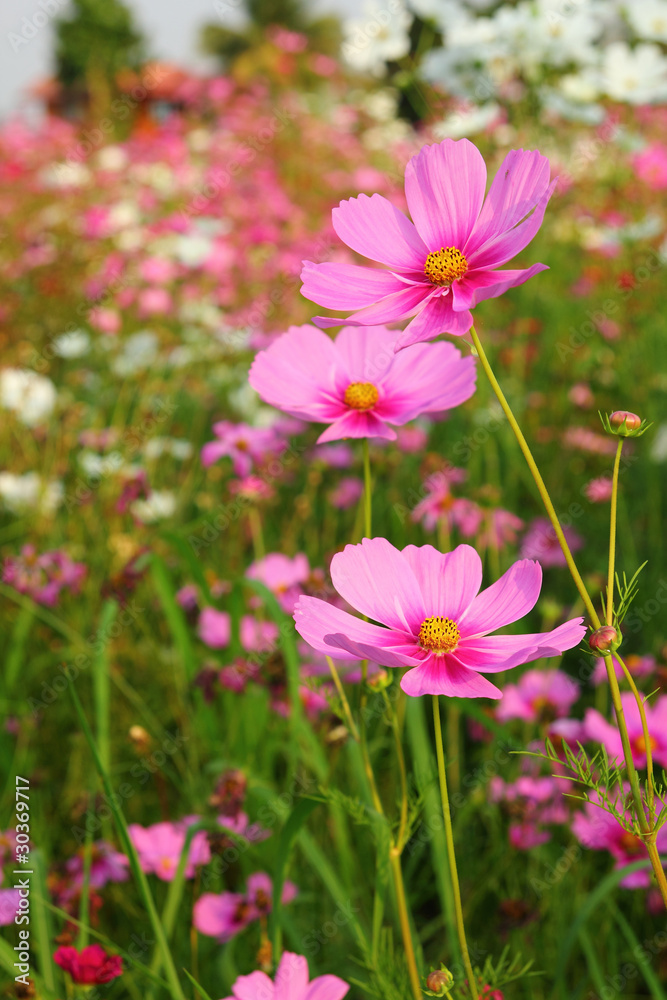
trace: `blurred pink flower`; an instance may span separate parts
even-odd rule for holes
[[[6,926],[13,924],[18,913],[21,899],[18,889],[12,888],[0,889],[0,926]]]
[[[517,562],[497,581],[480,594],[482,566],[479,554],[466,544],[444,555],[429,545],[398,550],[382,537],[347,546],[333,557],[330,574],[336,591],[356,610],[381,625],[361,620],[317,598],[301,596],[294,614],[298,633],[317,651],[343,659],[370,659],[382,666],[412,668],[402,676],[401,687],[409,695],[439,694],[468,697],[502,697],[501,691],[481,674],[503,671],[538,658],[553,656],[579,643],[585,632],[580,618],[565,623],[549,633],[503,636],[487,634],[525,616],[534,606],[540,593],[542,574],[538,563]]]
[[[306,583],[310,575],[310,569],[307,556],[301,553],[292,558],[280,553],[269,553],[262,559],[253,563],[246,572],[247,578],[258,580],[274,593],[284,611],[291,614],[297,599],[303,591],[302,584]]]
[[[238,977],[232,987],[233,995],[225,1000],[341,1000],[349,990],[349,985],[335,975],[324,975],[309,981],[308,964],[306,958],[289,952],[284,952],[281,958],[273,982],[264,972],[256,971],[249,975]]]
[[[240,932],[252,922],[268,914],[272,907],[273,886],[270,877],[264,873],[258,871],[248,878],[245,894],[226,892],[220,894],[204,893],[195,903],[193,913],[193,924],[200,933],[216,938],[221,942],[227,941]],[[281,899],[284,905],[292,901],[298,893],[297,887],[287,880],[283,887]]]
[[[440,520],[445,520],[449,527],[453,524],[452,515],[452,509],[455,499],[451,493],[451,486],[463,482],[468,474],[462,469],[449,466],[431,475],[424,483],[426,494],[422,500],[416,505],[411,515],[411,519],[417,522],[421,521],[426,530],[435,530]]]
[[[374,325],[414,317],[395,343],[397,350],[445,333],[464,335],[472,325],[471,309],[484,299],[496,297],[547,268],[538,263],[525,270],[495,270],[526,247],[539,230],[554,185],[549,183],[549,161],[535,151],[511,151],[504,159],[485,200],[487,173],[482,155],[468,139],[447,140],[424,148],[407,163],[404,191],[413,223],[380,194],[362,195],[342,202],[332,213],[333,226],[340,239],[357,253],[386,265],[387,270],[333,262],[304,264],[302,295],[320,305],[337,310],[357,310],[345,321],[349,325]],[[315,322],[323,327],[339,325],[340,320],[318,317]]]
[[[393,348],[401,334],[381,326],[358,329],[346,327],[333,340],[315,326],[292,327],[266,350],[257,355],[250,370],[249,381],[264,401],[296,417],[331,425],[318,437],[318,444],[344,438],[377,437],[396,440],[396,433],[390,425],[402,425],[423,413],[444,411],[458,405],[474,395],[476,375],[473,357],[463,358],[454,345],[444,342],[429,346],[418,345],[394,355]]]
[[[119,312],[111,308],[97,307],[93,307],[88,314],[88,321],[93,328],[107,334],[114,335],[120,331],[122,324],[122,320]]]
[[[653,761],[667,768],[667,694],[657,698],[653,704],[646,702],[644,708],[648,727]],[[584,721],[587,739],[603,744],[611,760],[616,759],[622,762],[623,752],[620,734],[615,724],[609,723],[596,709],[590,708],[585,712]],[[641,768],[646,765],[646,751],[647,745],[644,737],[640,714],[634,695],[630,692],[623,692],[621,698],[633,759],[636,767]]]
[[[198,625],[198,633],[201,640],[211,648],[225,648],[231,642],[231,620],[229,614],[210,607],[204,607],[200,613]],[[240,626],[240,643],[247,652],[255,652],[267,649],[275,642],[278,634],[277,626],[272,622],[261,622],[249,615],[241,617]]]
[[[334,507],[341,509],[346,509],[358,502],[363,493],[364,489],[363,481],[357,477],[343,477],[334,489],[329,492],[327,496],[328,502]]]
[[[128,880],[128,858],[123,854],[115,850],[114,846],[103,840],[99,840],[92,845],[92,850],[89,882],[90,886],[97,889],[102,888],[109,882],[123,882]],[[66,862],[65,868],[74,887],[79,888],[83,885],[84,863],[84,848]]]
[[[108,954],[99,944],[93,944],[79,950],[71,946],[60,946],[53,955],[53,961],[71,976],[73,982],[81,985],[105,984],[122,975],[123,971],[123,960],[121,956]]]
[[[520,553],[522,558],[535,559],[544,567],[566,566],[566,561],[555,532],[549,520],[544,517],[538,517],[532,521],[522,542]],[[583,538],[571,528],[564,528],[563,531],[570,550],[574,552],[581,548],[584,543]]]
[[[29,596],[38,603],[50,607],[56,606],[63,589],[74,595],[79,593],[87,572],[85,564],[72,561],[66,553],[61,550],[48,551],[38,555],[33,545],[29,544],[22,548],[20,555],[6,557],[3,568],[2,580],[21,593]]]
[[[585,495],[590,502],[597,503],[605,502],[611,499],[612,491],[612,479],[606,476],[602,476],[591,480],[584,488]]]
[[[567,716],[580,691],[579,684],[562,671],[533,669],[526,672],[516,685],[507,685],[504,689],[503,698],[496,708],[496,717],[500,722],[516,718],[531,722],[552,722],[555,718]]]
[[[424,451],[427,445],[428,439],[428,430],[421,426],[417,425],[407,425],[399,428],[397,432],[397,445],[399,449],[405,453],[419,453]]]
[[[640,152],[634,155],[632,159],[632,164],[639,178],[643,181],[653,190],[667,190],[667,147],[659,142],[653,142]]]
[[[156,874],[162,881],[172,881],[176,873],[181,854],[185,845],[188,821],[176,822],[161,822],[145,828],[137,824],[129,824],[128,832],[139,857],[139,861],[144,872]],[[193,837],[190,845],[185,872],[186,878],[193,878],[196,873],[196,866],[207,864],[210,860],[210,852],[205,831],[198,831]]]
[[[284,451],[285,443],[269,428],[255,428],[243,423],[235,424],[229,421],[222,421],[213,424],[213,431],[217,439],[204,445],[201,454],[202,463],[206,468],[223,457],[231,458],[235,475],[243,477],[248,476],[253,468],[253,463],[260,463],[266,456]]]
[[[486,547],[491,547],[499,550],[516,543],[518,533],[524,526],[524,521],[511,512],[500,508],[493,508],[485,513],[485,521],[484,526],[478,536],[478,545]]]
[[[655,672],[657,666],[655,657],[650,655],[640,656],[633,654],[622,656],[626,666],[634,678],[648,676]],[[591,680],[595,686],[607,682],[607,672],[604,658],[598,657],[595,663],[595,668]],[[625,675],[620,663],[616,657],[612,655],[612,660],[616,676],[620,681],[624,680]]]

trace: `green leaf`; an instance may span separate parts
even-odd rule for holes
[[[273,957],[276,964],[279,959],[282,947],[280,926],[282,903],[282,893],[285,880],[288,861],[294,839],[310,815],[319,803],[316,799],[304,798],[297,802],[289,816],[281,832],[278,848],[278,853],[274,873],[272,910],[270,920],[270,931],[273,944]]]

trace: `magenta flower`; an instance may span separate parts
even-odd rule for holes
[[[327,498],[330,505],[338,509],[347,509],[357,503],[361,497],[364,489],[363,482],[359,477],[343,477],[336,486],[328,494]]]
[[[195,904],[193,912],[193,924],[200,933],[217,938],[221,942],[227,941],[240,932],[252,922],[268,914],[271,910],[273,889],[270,877],[266,873],[258,872],[248,877],[246,892],[242,894],[238,893],[224,892],[220,894],[204,893]],[[291,902],[297,894],[297,887],[287,880],[283,887],[281,899],[283,904]]]
[[[331,575],[335,589],[353,608],[381,625],[360,620],[318,598],[301,596],[294,612],[297,631],[315,650],[340,659],[369,659],[385,667],[410,667],[401,680],[401,688],[412,697],[426,694],[471,697],[503,697],[498,688],[481,675],[503,671],[539,658],[556,655],[577,644],[585,633],[581,617],[567,622],[548,633],[520,635],[488,635],[493,631],[525,616],[534,606],[540,594],[542,573],[538,563],[517,562],[497,581],[480,594],[482,563],[477,551],[465,544],[444,555],[429,545],[418,547],[410,545],[400,551],[383,538],[372,538],[347,547],[332,558]]]
[[[18,889],[13,888],[0,889],[0,926],[7,926],[14,923],[16,917],[19,912],[21,899]]]
[[[425,494],[423,498],[415,507],[411,515],[411,519],[417,522],[421,521],[426,530],[435,530],[440,521],[444,521],[450,530],[454,524],[453,510],[456,500],[451,492],[451,485],[462,483],[466,478],[467,474],[465,470],[449,466],[428,477],[424,484]]]
[[[648,728],[653,760],[664,767],[667,767],[667,696],[661,696],[652,706],[647,702],[644,707]],[[611,724],[596,709],[588,709],[585,714],[584,722],[587,738],[603,745],[611,759],[622,760],[623,752],[620,734],[616,726]],[[644,767],[646,763],[646,752],[647,746],[635,697],[631,692],[621,693],[621,701],[625,717],[635,767]]]
[[[517,540],[517,534],[524,526],[524,521],[511,512],[501,508],[494,508],[487,513],[484,527],[478,538],[479,544],[497,549],[501,549],[508,545],[514,545]]]
[[[634,678],[643,677],[653,674],[657,666],[655,657],[649,655],[641,656],[634,654],[628,654],[623,657],[626,667]],[[600,657],[596,659],[595,666],[591,679],[595,686],[607,682],[607,671],[604,658]],[[616,657],[612,655],[612,661],[617,679],[622,682],[625,677],[621,664]]]
[[[121,957],[116,955],[109,955],[98,943],[83,948],[80,952],[74,947],[70,946],[58,947],[53,956],[53,961],[70,975],[74,983],[84,985],[105,984],[122,975],[123,971],[123,961]]]
[[[103,888],[108,882],[123,882],[128,880],[128,858],[123,854],[115,850],[114,846],[103,840],[99,840],[92,845],[92,853],[89,880],[90,886],[97,889]],[[84,850],[82,850],[67,861],[65,867],[74,887],[79,888],[83,885],[84,861]]]
[[[214,424],[213,429],[217,439],[204,445],[201,454],[202,463],[206,468],[223,457],[231,458],[235,474],[242,477],[249,476],[254,464],[260,462],[268,455],[284,450],[284,442],[269,428],[255,428],[243,423],[235,424],[229,421],[222,421]]]
[[[250,370],[249,381],[264,401],[294,416],[331,425],[318,438],[319,443],[345,438],[379,437],[394,440],[397,435],[390,425],[402,425],[423,413],[444,411],[460,404],[474,394],[476,374],[474,358],[465,358],[448,342],[426,347],[418,344],[396,356],[392,351],[403,334],[374,325],[361,331],[346,326],[334,340],[314,326],[292,327],[266,350],[258,354]]]
[[[198,633],[201,640],[211,648],[225,648],[231,642],[231,620],[229,614],[210,607],[205,607],[201,612],[198,623]],[[240,622],[240,643],[246,651],[253,652],[268,650],[275,641],[278,635],[278,627],[272,622],[261,622],[249,615],[243,615]]]
[[[145,828],[137,824],[129,824],[128,832],[139,857],[139,862],[144,872],[156,874],[162,881],[173,881],[185,843],[188,822],[182,821],[178,823],[161,822]],[[191,840],[185,872],[186,878],[194,878],[196,866],[207,864],[210,860],[210,852],[205,831],[197,831]]]
[[[289,952],[284,952],[277,969],[274,982],[270,979],[266,973],[259,971],[237,978],[232,987],[233,995],[225,1000],[341,1000],[349,990],[349,985],[335,975],[324,975],[316,978],[309,982],[308,964],[306,958]]]
[[[310,578],[310,568],[307,556],[301,553],[292,558],[280,553],[270,553],[263,558],[253,563],[246,572],[247,578],[258,580],[274,593],[282,607],[287,613],[292,613],[295,603],[303,589],[302,585]]]
[[[566,566],[566,561],[555,531],[548,518],[538,517],[532,521],[524,537],[521,547],[520,554],[522,558],[535,559],[544,567]],[[571,528],[564,528],[563,531],[570,550],[574,552],[580,549],[584,543],[582,537]]]
[[[591,800],[586,803],[583,811],[576,814],[573,818],[571,827],[573,833],[585,847],[595,850],[607,850],[615,860],[615,869],[619,869],[647,857],[645,845],[640,838],[620,824],[616,818],[599,805],[597,795],[593,792]],[[651,883],[650,868],[626,875],[619,884],[625,888],[648,888]],[[661,854],[667,852],[667,827],[662,825],[657,836],[657,847]],[[618,794],[615,804],[621,813],[623,811],[621,798]],[[627,812],[624,816],[630,826],[633,822],[631,814]],[[628,796],[630,791],[629,786],[625,785],[623,795]],[[659,811],[663,804],[659,799],[656,804]]]
[[[588,500],[593,503],[602,503],[611,499],[612,491],[612,479],[606,476],[602,476],[594,479],[587,483],[584,489],[584,493]]]
[[[540,670],[534,669],[526,672],[520,679],[517,685],[508,685],[504,690],[503,699],[496,711],[496,717],[500,722],[516,718],[531,722],[550,722],[557,718],[567,716],[572,705],[579,698],[579,684],[563,672],[558,670]]]
[[[302,295],[327,309],[356,310],[346,321],[347,325],[373,325],[413,318],[395,344],[397,349],[447,333],[463,336],[473,324],[471,309],[484,299],[496,297],[547,268],[541,263],[524,270],[496,270],[520,252],[538,232],[554,185],[549,183],[549,161],[536,151],[511,151],[504,159],[485,200],[487,173],[483,158],[471,141],[446,139],[439,144],[426,146],[408,162],[405,177],[405,193],[412,223],[380,194],[363,195],[341,202],[332,215],[334,229],[343,242],[359,254],[385,265],[388,270],[332,262],[316,264],[304,261]],[[338,320],[319,317],[313,321],[320,327],[340,325]]]
[[[34,546],[29,544],[22,548],[20,555],[6,557],[1,579],[12,586],[18,591],[29,596],[38,603],[51,607],[56,605],[63,590],[68,590],[74,595],[78,594],[87,572],[85,564],[72,561],[66,553],[61,550],[48,551],[38,555]]]

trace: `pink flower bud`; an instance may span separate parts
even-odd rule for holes
[[[451,973],[447,969],[433,970],[426,979],[426,988],[439,996],[444,996],[454,984],[454,979]]]
[[[616,649],[619,643],[619,636],[617,630],[611,626],[606,625],[599,628],[590,635],[589,640],[589,645],[592,651],[599,655],[603,655]]]
[[[642,422],[641,418],[637,415],[628,411],[614,411],[609,418],[609,423],[614,430],[622,430],[633,431],[638,430]]]

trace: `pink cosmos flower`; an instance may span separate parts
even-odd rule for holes
[[[282,956],[273,982],[264,972],[256,971],[246,976],[238,977],[232,987],[233,995],[225,1000],[341,1000],[349,990],[349,985],[335,975],[326,975],[318,977],[309,982],[308,964],[306,958],[289,952],[284,952]]]
[[[416,345],[396,356],[392,351],[402,334],[382,326],[370,326],[363,330],[345,327],[334,340],[314,326],[292,327],[266,350],[258,354],[250,370],[249,381],[264,401],[296,417],[331,424],[318,438],[318,444],[343,438],[377,437],[396,440],[396,432],[388,425],[402,425],[423,413],[444,411],[460,404],[474,394],[476,374],[474,358],[464,358],[449,342],[430,346]]]
[[[595,793],[591,793],[591,800],[585,804],[584,809],[573,817],[571,828],[573,833],[585,847],[595,850],[607,850],[615,860],[615,868],[619,869],[647,857],[646,848],[641,839],[621,825],[616,818],[598,804],[599,800]],[[619,884],[625,888],[647,888],[651,883],[650,868],[626,875]],[[662,826],[657,835],[657,847],[661,854],[667,852],[667,826]],[[629,812],[624,815],[630,825],[633,821]],[[617,808],[621,806],[620,794],[616,801]],[[624,794],[629,794],[629,787],[625,785]],[[657,803],[658,811],[662,804]]]
[[[542,573],[539,564],[527,561],[517,562],[496,582],[480,594],[482,563],[477,551],[465,544],[444,555],[429,545],[418,547],[411,545],[400,551],[383,538],[372,538],[347,547],[332,558],[331,575],[335,589],[353,608],[381,625],[363,621],[315,597],[300,597],[294,615],[298,632],[317,651],[343,659],[369,659],[385,667],[412,667],[402,678],[401,687],[408,695],[439,694],[468,697],[502,697],[500,690],[481,674],[501,671],[543,657],[555,655],[579,643],[585,632],[580,618],[569,621],[548,633],[492,636],[488,634],[524,616],[533,608],[540,594]]]
[[[223,457],[231,457],[235,474],[243,477],[248,476],[253,467],[253,463],[261,462],[266,455],[276,453],[284,449],[284,442],[277,438],[273,430],[269,428],[255,428],[243,423],[235,424],[229,421],[223,421],[213,424],[213,430],[217,439],[204,445],[201,454],[202,463],[206,468]]]
[[[301,553],[292,558],[280,553],[270,553],[262,559],[253,563],[247,571],[246,576],[250,579],[257,579],[276,595],[281,606],[287,613],[292,613],[296,601],[302,590],[302,586],[308,579],[310,575],[310,569],[307,556]]]
[[[639,178],[643,181],[653,190],[662,190],[667,189],[667,146],[655,141],[633,157],[632,164]]]
[[[229,614],[210,607],[205,607],[199,616],[198,631],[200,639],[208,646],[215,649],[227,647],[231,640],[231,620]],[[240,643],[246,651],[253,652],[265,650],[271,646],[278,636],[277,626],[271,622],[261,622],[249,615],[243,615],[240,622]]]
[[[162,881],[172,881],[176,873],[181,855],[185,844],[188,822],[182,821],[177,823],[161,822],[145,828],[137,824],[129,824],[128,831],[132,842],[139,856],[139,861],[144,872],[156,874]],[[194,878],[196,866],[207,864],[210,860],[210,851],[205,831],[197,831],[191,840],[185,872],[186,878]]]
[[[397,349],[444,334],[464,335],[472,325],[471,309],[484,299],[496,297],[547,268],[538,263],[525,270],[495,270],[522,250],[538,232],[554,185],[549,183],[549,161],[536,151],[511,151],[504,159],[485,200],[487,173],[483,158],[471,141],[446,139],[439,144],[426,146],[407,164],[404,191],[413,223],[380,194],[363,195],[344,201],[332,213],[333,226],[340,239],[356,252],[386,266],[387,271],[350,264],[304,262],[302,295],[320,305],[337,310],[355,310],[345,323],[357,326],[400,321],[409,316],[414,317],[394,345]],[[319,317],[313,321],[320,327],[340,325],[338,320]]]
[[[506,783],[498,776],[491,779],[489,791],[489,800],[507,804],[513,820],[509,828],[509,839],[512,846],[519,850],[529,850],[551,840],[551,833],[543,827],[565,823],[569,817],[562,791],[570,789],[567,784],[552,776],[537,776],[523,775],[513,783]]]
[[[500,722],[516,718],[531,722],[550,722],[556,718],[566,716],[579,695],[579,684],[563,672],[558,670],[539,670],[534,669],[526,672],[516,685],[509,685],[505,687],[502,700],[496,710],[496,717]]]
[[[509,545],[514,545],[517,540],[517,534],[524,526],[523,520],[509,511],[499,508],[495,508],[487,512],[484,526],[478,537],[478,544],[497,549],[501,549]]]
[[[0,926],[7,926],[14,923],[15,917],[18,915],[21,898],[18,889],[12,888],[0,889]]]
[[[238,893],[224,892],[220,894],[204,893],[195,904],[193,912],[193,924],[200,933],[217,938],[221,942],[227,941],[240,932],[250,923],[269,913],[272,907],[272,896],[273,890],[271,878],[266,873],[258,872],[248,877],[246,892],[242,894]],[[298,893],[297,887],[287,880],[284,885],[281,898],[283,905],[292,901]]]
[[[532,521],[523,540],[520,552],[522,558],[535,559],[544,567],[566,566],[566,560],[553,527],[547,518],[539,517]],[[563,528],[564,535],[571,551],[576,551],[583,546],[583,538],[571,528]]]
[[[612,479],[606,476],[593,478],[584,488],[584,493],[587,499],[593,503],[600,503],[605,502],[611,499],[612,491]]]
[[[123,961],[121,957],[116,955],[109,955],[98,943],[83,948],[80,952],[72,946],[59,947],[53,955],[54,962],[69,973],[74,983],[87,985],[108,983],[123,974]]]
[[[77,594],[87,573],[85,564],[72,561],[63,550],[48,551],[38,555],[33,545],[24,545],[19,556],[8,556],[5,560],[2,573],[2,580],[12,586],[21,593],[29,595],[35,601],[48,607],[52,607],[56,605],[63,590],[68,590],[73,594]]]
[[[650,655],[642,656],[634,654],[628,654],[623,657],[626,667],[634,677],[644,677],[654,673],[657,665],[655,657]],[[595,686],[607,682],[607,672],[604,658],[600,657],[596,661],[595,668],[591,678],[592,682]],[[620,663],[616,657],[612,655],[612,661],[616,676],[619,681],[624,681],[625,675]]]
[[[466,478],[467,474],[465,470],[449,466],[428,477],[424,484],[425,496],[415,507],[410,518],[417,523],[421,521],[426,530],[435,530],[440,521],[444,520],[450,529],[454,523],[452,513],[455,500],[451,492],[451,486],[463,482]]]
[[[92,850],[89,883],[95,889],[103,888],[108,882],[125,882],[128,878],[128,858],[123,854],[115,850],[114,846],[103,840],[99,840],[92,845]],[[74,887],[79,888],[83,885],[84,862],[84,849],[67,861],[65,867]]]
[[[667,696],[661,696],[652,705],[647,702],[644,707],[648,727],[653,761],[667,768]],[[586,711],[584,721],[587,738],[603,745],[611,759],[623,760],[623,751],[620,734],[616,726],[611,724],[596,710],[591,708]],[[630,692],[623,692],[621,697],[634,763],[639,768],[646,766],[646,745],[638,707],[634,695]]]
[[[334,489],[330,491],[327,498],[329,503],[334,507],[341,510],[347,509],[357,503],[363,493],[364,488],[362,480],[357,477],[343,477]]]

